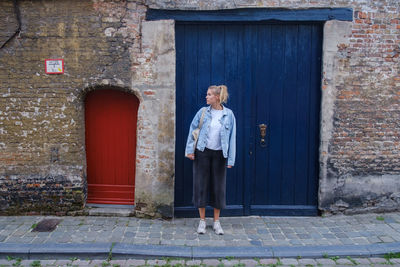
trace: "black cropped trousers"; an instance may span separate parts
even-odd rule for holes
[[[226,207],[226,165],[227,159],[223,157],[222,150],[213,150],[206,148],[203,152],[196,149],[195,154],[195,159],[193,163],[193,203],[196,208],[203,208],[209,205],[217,209],[222,209]]]

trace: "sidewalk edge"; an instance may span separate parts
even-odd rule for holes
[[[195,259],[235,257],[238,258],[284,258],[320,258],[338,256],[366,257],[377,256],[381,256],[391,252],[396,253],[400,252],[400,242],[395,242],[391,243],[382,243],[366,245],[316,246],[284,246],[268,247],[264,246],[230,247],[199,247],[160,245],[146,245],[119,243],[99,243],[95,244],[83,243],[74,243],[62,244],[58,243],[34,244],[0,243],[0,258],[8,256],[17,256],[23,258],[31,259],[40,258],[57,259],[74,257],[81,258],[88,257],[102,259],[107,259],[111,256],[113,259],[130,258],[162,258],[167,257]]]

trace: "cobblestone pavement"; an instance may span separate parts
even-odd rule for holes
[[[279,258],[281,259],[268,258],[264,259],[238,259],[232,258],[218,259],[186,260],[177,258],[173,259],[158,259],[146,260],[140,259],[118,260],[82,260],[78,259],[58,260],[25,260],[10,258],[0,261],[0,266],[4,267],[9,266],[95,266],[101,267],[110,266],[114,267],[133,266],[160,266],[171,267],[194,266],[219,266],[217,267],[228,266],[242,267],[249,266],[320,266],[400,266],[400,259],[396,258],[389,259],[373,257],[375,258],[355,258],[347,257],[343,258],[333,257],[329,258],[309,259]]]
[[[159,220],[143,219],[132,217],[56,217],[62,220],[53,232],[31,232],[32,228],[44,218],[53,218],[55,217],[32,216],[0,217],[0,243],[36,244],[57,243],[65,244],[70,243],[94,243],[115,242],[132,244],[188,246],[192,247],[211,246],[231,247],[238,246],[293,246],[326,245],[363,245],[398,242],[400,241],[400,212],[381,214],[368,214],[347,216],[341,215],[326,217],[261,217],[257,216],[245,217],[227,217],[221,218],[221,223],[226,235],[219,236],[214,234],[211,227],[212,219],[207,219],[207,233],[199,236],[195,231],[199,220],[194,218],[187,218],[167,220]]]

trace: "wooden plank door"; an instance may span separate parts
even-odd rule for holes
[[[86,148],[87,170],[88,194],[87,202],[92,203],[115,204],[134,204],[135,167],[136,157],[136,136],[137,114],[139,102],[135,95],[115,90],[97,90],[88,93],[85,102]]]
[[[209,85],[227,84],[231,96],[226,106],[234,110],[238,127],[237,128],[237,154],[235,167],[227,171],[227,208],[221,212],[226,215],[243,215],[244,207],[243,183],[245,166],[243,162],[244,158],[243,150],[246,143],[246,126],[245,119],[249,114],[249,110],[243,110],[249,104],[245,101],[251,99],[242,88],[249,88],[245,84],[248,80],[249,75],[241,75],[247,70],[243,53],[244,49],[242,40],[244,29],[242,25],[233,26],[226,30],[227,25],[201,24],[177,24],[176,29],[177,73],[176,133],[177,137],[176,144],[176,168],[175,191],[175,216],[197,216],[197,212],[192,205],[192,162],[184,157],[185,146],[190,124],[194,115],[200,107],[206,106],[206,93]],[[237,51],[241,51],[239,56]]]
[[[190,123],[196,111],[205,104],[205,94],[209,85],[227,84],[230,96],[227,106],[234,111],[237,122],[237,154],[235,167],[227,172],[227,208],[221,212],[225,215],[276,214],[316,215],[317,202],[319,110],[321,45],[322,27],[318,24],[218,23],[176,23],[177,72],[176,81],[177,85],[176,162],[175,201],[175,216],[197,216],[197,212],[192,205],[192,162],[184,158],[184,151]],[[260,146],[260,137],[259,124],[267,124],[266,145]]]
[[[320,97],[320,84],[322,29],[321,25],[306,24],[300,25],[291,24],[287,25],[268,25],[257,28],[257,57],[254,69],[255,91],[254,107],[255,111],[254,138],[254,169],[250,212],[254,214],[277,215],[317,215],[317,209],[319,123]],[[262,141],[260,127],[264,123],[267,127],[264,145]]]

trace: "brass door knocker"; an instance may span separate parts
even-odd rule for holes
[[[265,124],[261,124],[259,125],[261,138],[260,142],[260,146],[262,147],[266,147],[267,145],[265,140],[267,125]]]

